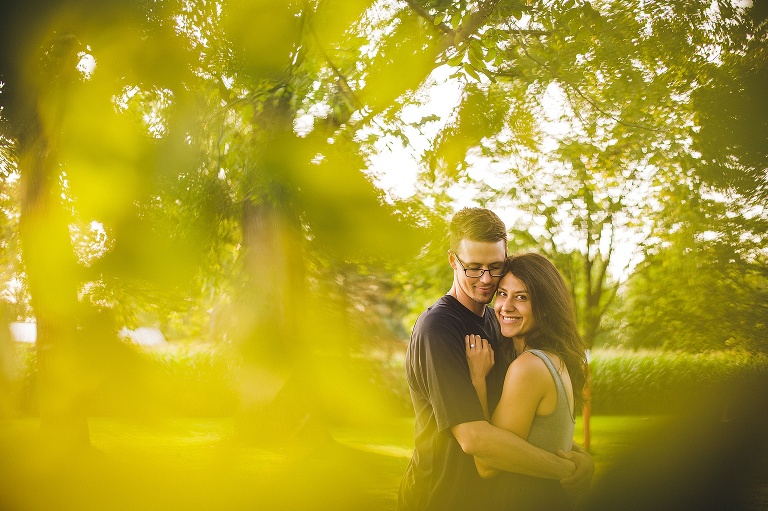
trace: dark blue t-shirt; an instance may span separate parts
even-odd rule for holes
[[[498,353],[501,336],[498,323],[492,309],[486,306],[483,318],[464,307],[454,296],[445,295],[418,317],[414,327],[406,356],[406,374],[415,413],[415,449],[400,488],[399,510],[477,510],[485,507],[485,497],[492,488],[493,483],[478,476],[472,457],[464,453],[449,428],[462,423],[485,420],[481,405],[472,384],[465,353],[465,334],[478,334],[490,341],[492,348]],[[496,363],[487,378],[488,398],[491,414],[499,400],[507,366],[497,355]]]

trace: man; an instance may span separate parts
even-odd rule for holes
[[[465,355],[465,335],[478,334],[489,341],[494,351],[498,350],[501,334],[493,309],[489,307],[499,282],[507,252],[506,227],[496,214],[486,209],[466,208],[454,215],[449,228],[449,262],[454,271],[453,284],[449,292],[421,314],[414,327],[406,357],[406,374],[416,417],[415,428],[415,449],[400,488],[399,510],[476,510],[484,507],[484,496],[493,490],[494,480],[480,479],[474,464],[473,455],[501,470],[559,480],[570,490],[578,490],[589,484],[594,468],[591,458],[583,452],[570,452],[563,458],[534,447],[512,433],[492,425],[486,419],[472,383]],[[491,414],[499,399],[507,366],[498,361],[487,378],[488,402]]]

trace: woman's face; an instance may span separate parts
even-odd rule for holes
[[[507,273],[501,278],[494,304],[494,310],[501,326],[502,335],[508,338],[523,338],[537,326],[533,314],[533,308],[527,288],[524,283],[511,273]]]

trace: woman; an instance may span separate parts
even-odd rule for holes
[[[488,413],[485,378],[494,363],[494,353],[487,341],[476,335],[466,336],[466,354],[475,388],[489,420],[495,425],[509,430],[536,446],[554,453],[571,449],[575,422],[574,399],[580,401],[586,373],[585,347],[577,329],[573,305],[563,278],[553,264],[538,254],[528,253],[507,258],[494,303],[494,309],[505,338],[500,356],[506,361],[511,361],[506,374],[502,396],[491,418]],[[483,478],[498,478],[498,489],[491,497],[491,509],[568,509],[572,506],[558,481],[542,479],[501,472],[476,458],[476,467]]]

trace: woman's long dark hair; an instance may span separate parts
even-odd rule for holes
[[[561,274],[547,258],[535,253],[525,253],[508,257],[505,261],[504,273],[509,272],[525,284],[530,297],[535,324],[534,330],[526,335],[525,342],[528,347],[550,351],[557,354],[565,364],[569,372],[576,400],[582,403],[587,367],[585,344],[578,331],[574,307],[569,291]]]

